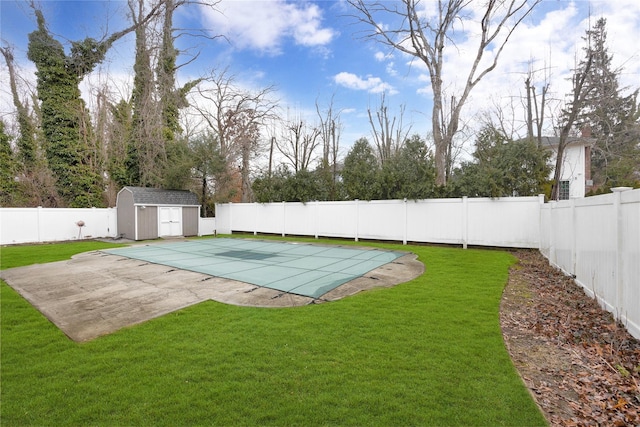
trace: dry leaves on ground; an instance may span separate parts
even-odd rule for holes
[[[551,266],[539,251],[514,251],[519,262],[511,271],[501,304],[501,324],[506,344],[516,367],[551,425],[573,426],[594,425],[633,426],[640,425],[640,341],[632,337],[621,324],[617,323],[610,314],[601,308],[596,300],[588,296],[572,279]]]

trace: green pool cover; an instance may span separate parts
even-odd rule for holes
[[[149,262],[240,281],[285,292],[316,298],[343,284],[387,263],[391,262],[406,253],[373,249],[361,249],[298,243],[222,238],[216,238],[208,240],[184,241],[164,244],[154,244],[107,250],[103,252]]]

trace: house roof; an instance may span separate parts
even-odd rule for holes
[[[567,141],[567,145],[578,146],[590,146],[594,144],[596,140],[590,137],[585,137],[579,136],[581,137],[568,137]],[[542,143],[542,147],[549,148],[556,147],[559,145],[560,137],[542,137],[541,139]]]
[[[195,194],[189,191],[181,190],[169,190],[154,188],[138,187],[126,186],[121,191],[127,190],[132,192],[134,204],[161,205],[199,206],[198,198]]]

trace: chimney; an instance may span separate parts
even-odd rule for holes
[[[581,129],[581,137],[584,138],[591,138],[592,133],[591,132],[591,128],[589,124],[585,124]]]

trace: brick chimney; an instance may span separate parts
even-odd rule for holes
[[[592,132],[591,133],[591,128],[589,124],[585,124],[581,129],[581,137],[584,138],[591,138]]]

